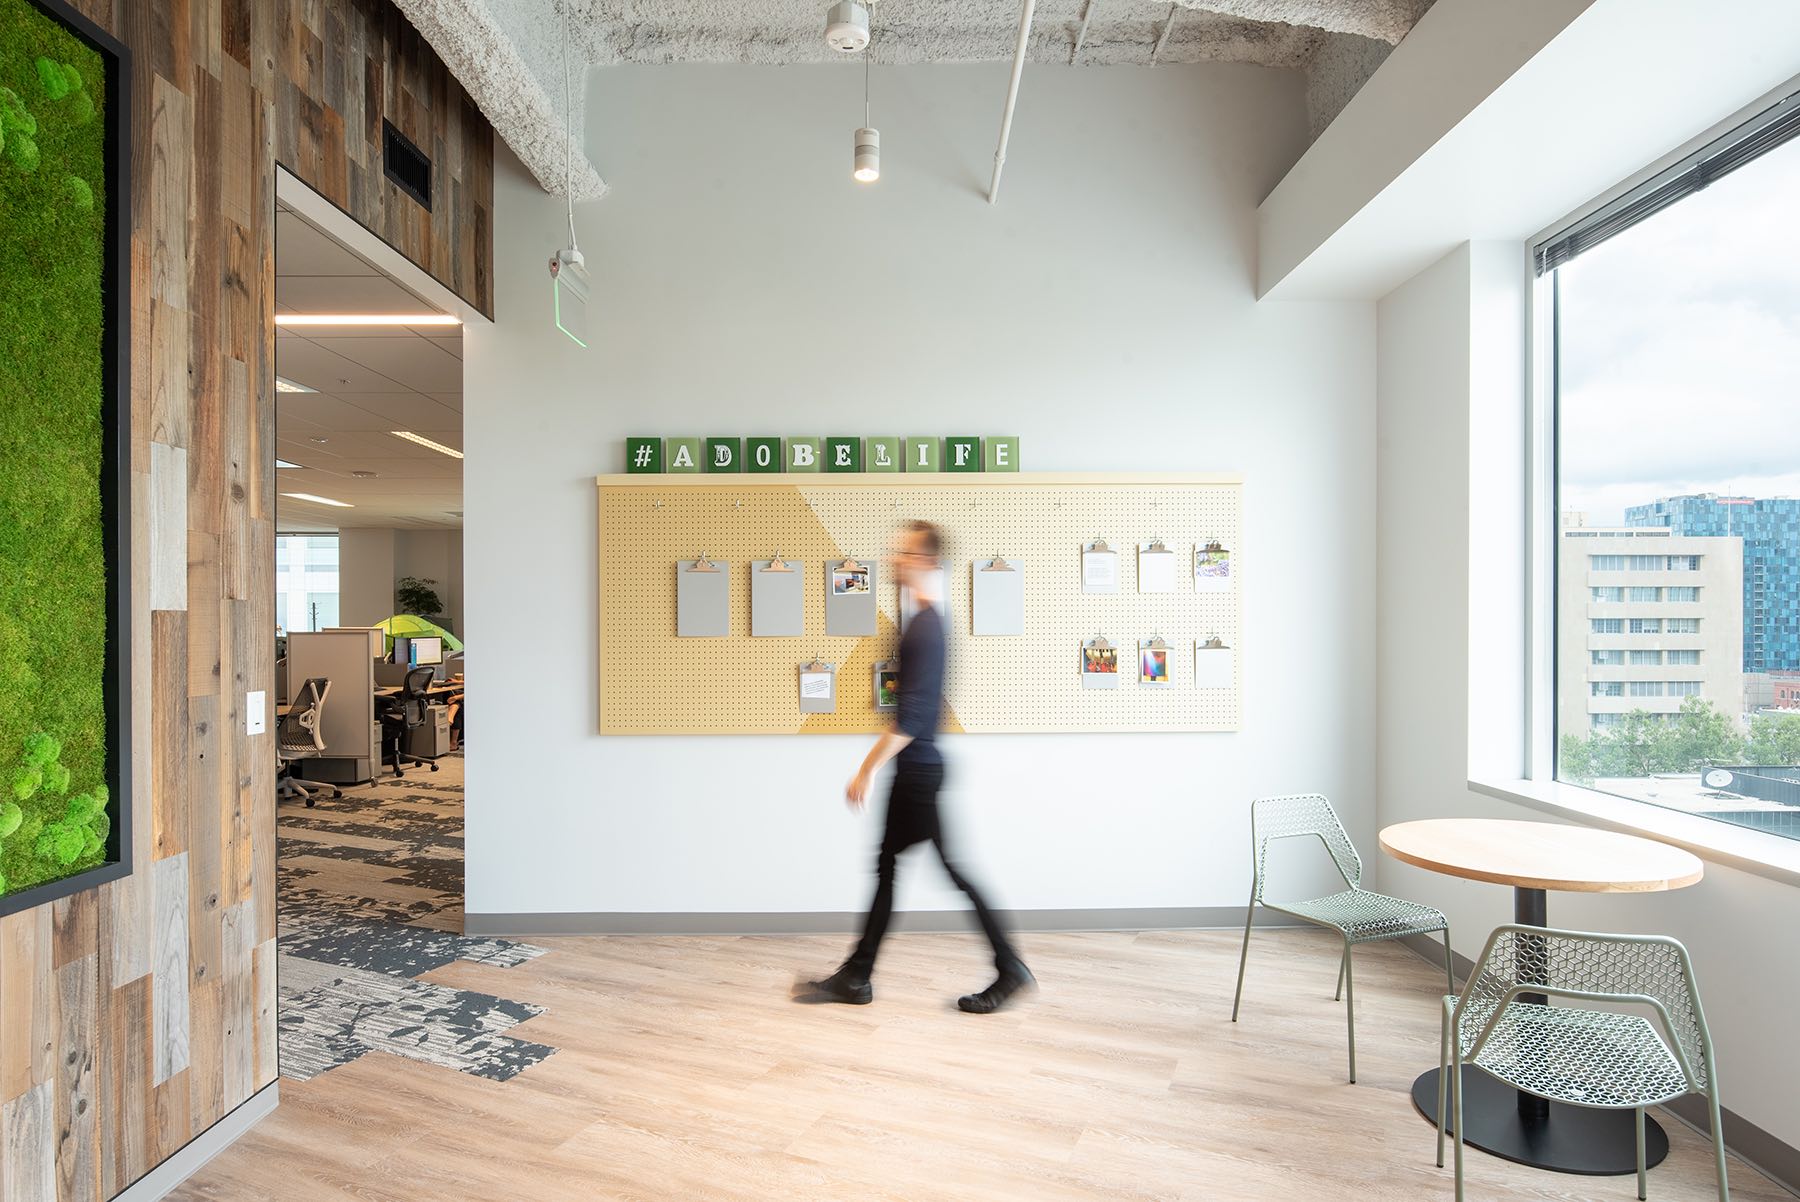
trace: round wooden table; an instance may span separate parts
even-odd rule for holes
[[[1514,923],[1547,927],[1547,892],[1654,892],[1686,887],[1702,879],[1703,863],[1688,851],[1649,839],[1592,828],[1553,823],[1476,819],[1429,819],[1387,826],[1379,835],[1381,850],[1403,862],[1444,874],[1514,887]],[[1463,1073],[1465,1142],[1509,1160],[1559,1172],[1598,1175],[1628,1174],[1636,1171],[1634,1112],[1591,1109],[1552,1102],[1513,1088],[1466,1064]],[[1439,1069],[1432,1069],[1417,1079],[1411,1091],[1416,1108],[1436,1125]],[[1659,1124],[1646,1119],[1646,1164],[1654,1165],[1666,1157],[1669,1143]],[[1520,994],[1519,1001],[1547,1003],[1544,994]]]

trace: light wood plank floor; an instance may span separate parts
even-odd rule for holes
[[[987,1018],[957,1013],[953,996],[988,980],[976,936],[900,933],[885,950],[871,1007],[799,1006],[787,1000],[793,978],[831,969],[847,941],[820,937],[598,937],[537,940],[552,951],[515,968],[457,961],[422,979],[528,1001],[546,1009],[512,1033],[559,1050],[506,1083],[377,1052],[305,1082],[283,1082],[281,1107],[174,1196],[183,1199],[398,1202],[450,1199],[1031,1199],[1309,1200],[1451,1198],[1451,1176],[1433,1165],[1433,1131],[1410,1107],[1408,1084],[1436,1059],[1438,975],[1397,946],[1358,951],[1359,1085],[1344,1082],[1343,1008],[1332,1001],[1337,946],[1312,931],[1260,931],[1252,950],[1244,1021],[1228,1022],[1238,943],[1234,932],[1037,935],[1020,941],[1045,989],[1027,1006]],[[1470,1151],[1471,1199],[1630,1200],[1632,1178],[1581,1178],[1539,1173]],[[1650,1177],[1651,1197],[1659,1202],[1713,1197],[1707,1144],[1666,1115],[1674,1152]],[[1738,1202],[1789,1201],[1790,1195],[1734,1160],[1732,1186]]]

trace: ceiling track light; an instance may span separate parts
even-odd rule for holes
[[[864,122],[855,132],[853,138],[853,179],[862,184],[877,181],[880,175],[880,141],[878,129],[873,127],[870,112],[870,75],[872,55],[872,25],[866,27],[863,51],[865,67]]]
[[[459,460],[464,458],[463,452],[430,439],[411,431],[395,430],[389,432],[394,436],[442,454]]]
[[[461,326],[460,319],[453,315],[440,313],[418,314],[304,314],[284,313],[275,315],[275,325],[293,327],[312,326]]]
[[[280,495],[293,499],[332,507],[351,508],[355,506],[351,503],[312,494],[292,492],[284,492]]]

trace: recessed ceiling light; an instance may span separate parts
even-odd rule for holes
[[[333,499],[306,493],[284,493],[280,495],[294,499],[335,507],[351,508],[353,504]]]
[[[454,315],[438,313],[420,314],[276,314],[275,321],[278,326],[460,326],[460,319]]]
[[[300,469],[302,465],[286,461],[278,458],[275,462],[275,466],[279,469]]]
[[[276,392],[281,393],[316,393],[316,389],[308,387],[278,375],[275,378]]]
[[[463,452],[434,441],[411,431],[390,431],[395,436],[437,452],[460,460],[464,458]]]
[[[378,473],[366,470],[355,470],[350,473],[353,477],[361,479],[370,479],[377,478]]]
[[[309,441],[319,445],[326,445],[329,441],[328,437],[317,436],[309,437]]]

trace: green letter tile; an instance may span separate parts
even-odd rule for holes
[[[860,437],[833,436],[825,439],[826,457],[825,470],[829,472],[848,473],[860,472],[862,468],[862,450]]]
[[[702,448],[702,439],[697,437],[688,438],[669,438],[665,440],[665,459],[667,473],[697,473],[701,472]]]
[[[865,452],[864,470],[870,472],[887,473],[900,472],[902,455],[901,439],[897,437],[869,437],[864,440]]]
[[[934,436],[926,438],[906,438],[905,443],[905,470],[909,472],[935,472],[940,470],[940,440]]]
[[[715,473],[735,473],[743,470],[742,462],[743,440],[736,438],[726,438],[708,437],[705,441],[706,460],[705,471]]]
[[[663,472],[662,440],[658,437],[627,437],[626,442],[626,471],[631,474]]]
[[[791,472],[818,473],[821,469],[821,439],[816,438],[791,438],[787,440],[787,470]]]
[[[981,439],[974,437],[946,437],[944,441],[944,470],[948,472],[978,472],[982,470],[981,447]]]
[[[754,473],[780,473],[783,469],[783,445],[781,437],[752,437],[746,440],[747,444],[745,463],[745,470]]]
[[[984,470],[988,472],[1019,472],[1019,436],[1011,436],[989,437],[984,440]]]

